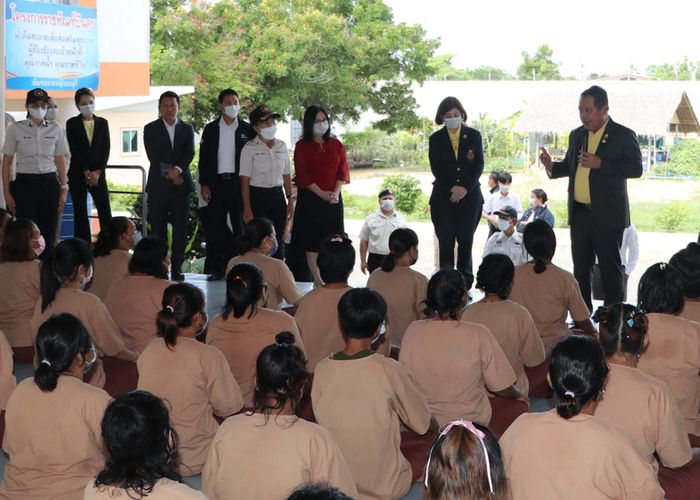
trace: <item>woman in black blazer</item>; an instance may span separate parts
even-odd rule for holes
[[[111,212],[108,189],[104,173],[110,153],[110,139],[107,119],[94,116],[94,95],[91,89],[81,88],[75,92],[75,102],[80,114],[67,120],[66,134],[71,156],[68,174],[68,182],[74,209],[75,237],[91,243],[91,233],[87,210],[87,192],[91,194],[98,212],[100,227],[106,228],[111,218]]]
[[[472,268],[472,246],[474,233],[478,225],[484,200],[481,193],[479,179],[483,171],[484,164],[482,140],[479,132],[465,125],[467,114],[459,100],[454,97],[447,97],[439,104],[435,120],[436,124],[446,126],[429,136],[429,157],[431,169],[435,179],[430,199],[431,217],[439,243],[439,260],[441,269],[454,268],[454,248],[457,241],[457,269],[463,274],[468,290],[471,286],[474,279]]]

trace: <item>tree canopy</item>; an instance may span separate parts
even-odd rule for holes
[[[448,53],[438,55],[433,58],[430,64],[431,71],[430,78],[434,80],[511,80],[515,78],[505,70],[491,66],[483,65],[473,69],[458,69],[453,66],[452,60],[456,54]]]
[[[542,44],[532,56],[526,51],[522,52],[523,61],[517,69],[517,75],[519,80],[562,80],[559,68],[560,64],[552,60],[553,51],[548,44]]]
[[[389,131],[413,126],[417,121],[413,111],[416,104],[410,89],[411,82],[422,81],[431,73],[430,62],[439,41],[427,38],[423,27],[394,22],[392,13],[382,0],[328,0],[321,2],[309,0],[241,0],[212,3],[204,0],[153,0],[151,15],[151,78],[154,85],[194,85],[197,91],[183,106],[183,113],[200,129],[216,112],[216,97],[221,88],[234,88],[241,97],[243,106],[249,109],[264,101],[277,112],[299,118],[308,104],[322,104],[335,120],[357,119],[363,111],[370,109],[386,117],[374,126]]]

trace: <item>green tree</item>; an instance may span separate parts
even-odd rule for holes
[[[691,80],[700,78],[700,62],[693,62],[689,61],[686,55],[683,60],[673,64],[650,65],[647,69],[647,75],[660,80]]]
[[[553,61],[552,57],[553,51],[548,44],[543,44],[537,50],[535,54],[531,55],[526,51],[522,52],[523,61],[517,69],[517,77],[521,80],[561,80],[562,78],[559,69],[560,64]]]
[[[490,66],[482,66],[472,69],[459,69],[454,67],[452,63],[455,54],[450,53],[446,54],[441,54],[433,57],[430,63],[431,74],[429,79],[436,80],[512,80],[513,76],[506,71],[502,69]]]
[[[394,23],[391,11],[382,0],[332,0],[321,2],[310,0],[247,0],[213,3],[203,0],[158,0],[152,7],[152,77],[154,84],[195,84],[196,92],[188,106],[182,106],[186,116],[199,128],[216,113],[215,98],[221,88],[234,87],[243,98],[243,107],[250,109],[257,103],[266,102],[275,110],[299,118],[306,106],[320,102],[334,119],[342,121],[356,119],[369,108],[386,117],[374,125],[378,128],[391,131],[416,124],[415,103],[410,88],[412,81],[422,82],[430,73],[430,61],[439,41],[427,39],[422,26]]]
[[[412,213],[418,209],[422,193],[420,186],[420,181],[414,177],[402,174],[385,177],[380,189],[390,189],[394,192],[395,198],[396,208],[401,212],[408,214]]]
[[[682,176],[700,176],[700,142],[696,139],[683,139],[672,147],[668,165],[669,170],[675,175]]]

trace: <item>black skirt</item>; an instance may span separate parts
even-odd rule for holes
[[[292,232],[292,245],[307,252],[317,252],[321,242],[330,235],[344,233],[344,218],[342,194],[337,204],[330,204],[319,197],[308,189],[299,189],[298,198],[295,211]]]

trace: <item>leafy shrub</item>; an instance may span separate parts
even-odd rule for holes
[[[422,193],[419,180],[408,175],[399,174],[397,175],[387,176],[382,184],[382,189],[390,189],[394,192],[397,210],[409,214],[417,210]]]
[[[675,175],[680,176],[700,176],[700,142],[696,139],[684,139],[672,147],[670,158],[668,164],[669,171]]]
[[[672,203],[664,204],[662,207],[657,213],[655,217],[655,221],[659,228],[667,232],[675,232],[681,225],[689,214],[689,211],[686,202],[670,202]]]
[[[371,164],[377,160],[381,160],[381,166],[393,167],[400,166],[427,166],[427,134],[421,131],[417,132],[401,131],[391,134],[370,127],[360,132],[347,132],[343,134],[342,139],[346,147],[348,159],[353,162]]]

